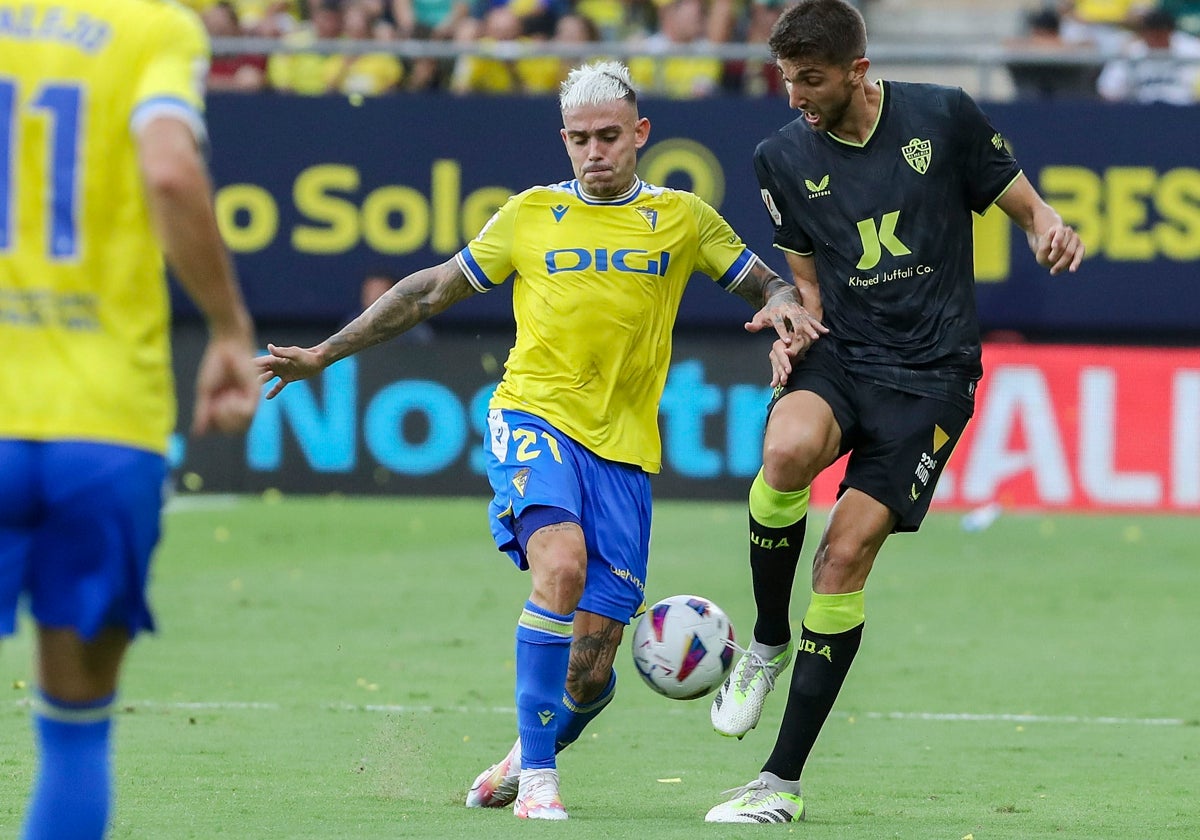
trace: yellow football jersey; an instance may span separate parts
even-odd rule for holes
[[[209,61],[207,36],[195,15],[177,4],[152,0],[0,0],[0,349],[0,437],[110,442],[163,452],[174,422],[175,404],[169,357],[169,305],[162,258],[152,230],[137,163],[135,133],[152,118],[165,114],[186,122],[203,139],[202,83]]]
[[[627,194],[604,202],[581,195],[577,181],[533,188],[511,198],[456,258],[475,289],[483,293],[512,278],[516,339],[490,407],[517,409],[537,415],[605,459],[631,464],[656,474],[662,465],[657,410],[670,365],[673,327],[685,285],[695,270],[705,273],[731,291],[743,280],[756,258],[715,209],[691,193],[647,185],[639,180]]]

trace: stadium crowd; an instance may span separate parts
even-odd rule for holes
[[[1018,97],[1033,98],[1097,96],[1110,101],[1163,102],[1182,106],[1200,101],[1200,0],[1079,0],[1049,4],[1028,11],[1023,22],[1023,35],[1007,45],[1024,59],[1009,65]],[[1075,54],[1081,58],[1077,63],[1063,63],[1060,59]],[[1050,59],[1044,63],[1033,60],[1039,57]]]
[[[728,93],[759,95],[778,93],[782,82],[769,61],[723,60],[704,47],[715,44],[762,44],[788,0],[186,0],[201,16],[214,39],[278,39],[288,50],[215,55],[208,85],[214,90],[256,91],[269,90],[305,95],[337,94],[370,96],[405,91],[447,90],[455,93],[554,94],[577,55],[538,54],[537,45],[596,45],[594,55],[603,55],[606,43],[646,49],[628,60],[632,74],[644,93],[682,98]],[[1200,0],[1046,0],[1027,9],[1013,28],[1021,32],[1005,44],[1018,58],[1009,65],[1016,97],[1097,97],[1120,101],[1191,103],[1200,99]],[[488,44],[489,55],[463,53],[455,57],[405,56],[392,44],[378,52],[329,53],[303,50],[317,40],[389,41],[440,41],[444,46]]]
[[[748,67],[745,61],[726,61],[704,54],[704,43],[763,42],[785,4],[777,0],[473,0],[190,0],[214,38],[248,37],[278,39],[290,49],[269,54],[217,54],[210,75],[210,89],[247,91],[272,90],[308,95],[332,93],[376,95],[399,91],[447,90],[459,93],[504,93],[554,94],[576,58],[528,54],[527,47],[543,43],[574,45],[594,43],[600,56],[606,43],[632,43],[644,46],[647,53],[630,61],[633,76],[643,91],[678,97],[700,96],[723,90],[762,93],[778,87],[777,77],[764,65]],[[318,40],[348,39],[381,41],[424,40],[461,44],[484,43],[498,46],[494,54],[505,55],[504,44],[512,44],[512,58],[461,54],[458,58],[401,58],[396,50],[336,55],[302,51],[304,46]],[[697,54],[659,58],[657,52],[695,44]]]

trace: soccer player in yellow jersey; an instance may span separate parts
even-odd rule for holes
[[[395,336],[468,296],[511,281],[517,338],[489,407],[488,474],[494,494],[488,513],[496,545],[531,575],[532,588],[516,630],[516,693],[518,740],[505,758],[479,775],[466,798],[470,807],[512,806],[518,818],[565,820],[555,758],[610,701],[616,688],[613,662],[625,626],[643,607],[651,513],[648,475],[661,469],[657,409],[670,363],[672,328],[685,284],[697,269],[759,309],[746,326],[751,332],[772,326],[782,339],[804,347],[822,330],[800,305],[793,288],[757,258],[713,208],[691,193],[648,185],[635,174],[637,151],[647,142],[651,124],[638,113],[636,93],[624,64],[599,61],[571,71],[561,89],[562,137],[576,177],[570,181],[529,189],[509,199],[472,242],[446,263],[409,274],[339,333],[312,348],[274,347],[259,360],[265,382],[277,377],[268,399],[291,382],[312,376],[337,360]]]
[[[37,689],[33,711],[38,748],[38,769],[24,823],[23,838],[100,838],[105,832],[112,800],[111,719],[121,660],[133,636],[154,626],[145,595],[148,566],[158,538],[167,441],[176,414],[168,344],[169,315],[163,252],[210,325],[210,340],[197,377],[194,432],[245,430],[258,399],[251,324],[212,213],[209,180],[196,144],[204,137],[200,83],[207,66],[208,44],[195,15],[173,4],[143,0],[0,0],[0,346],[5,349],[0,386],[0,636],[14,633],[18,600],[25,599],[36,626]]]

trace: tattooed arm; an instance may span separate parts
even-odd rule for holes
[[[266,396],[273,399],[289,382],[310,378],[335,362],[369,347],[389,340],[473,294],[475,290],[460,269],[457,260],[453,258],[440,265],[418,270],[399,281],[364,312],[334,335],[312,348],[266,346],[269,353],[256,359],[262,384],[278,376],[278,381]]]
[[[732,291],[754,306],[760,308],[744,327],[751,332],[758,332],[767,327],[773,327],[784,344],[800,353],[829,330],[819,321],[820,303],[815,290],[815,284],[801,283],[802,278],[792,263],[792,254],[787,255],[797,282],[790,285],[757,257],[744,280]],[[815,298],[815,307],[807,306],[810,296]]]
[[[814,258],[810,256],[803,256],[790,252],[785,252],[787,262],[792,273],[796,291],[810,316],[818,321],[823,317],[823,308],[821,302]],[[786,383],[792,371],[792,361],[802,355],[812,341],[790,343],[781,338],[775,341],[769,354],[772,371],[771,387]],[[828,334],[828,328],[822,325],[819,330],[824,334]]]

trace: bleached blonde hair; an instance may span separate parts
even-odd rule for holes
[[[624,100],[636,106],[637,96],[628,67],[619,61],[609,60],[599,60],[572,69],[560,89],[560,111],[565,111],[585,106],[601,105]]]

